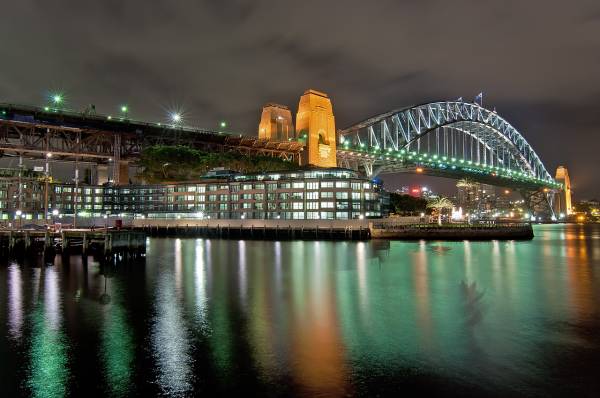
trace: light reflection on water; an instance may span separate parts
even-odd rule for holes
[[[108,269],[91,260],[86,266],[78,259],[48,267],[12,263],[0,266],[0,380],[7,395],[61,396],[90,394],[116,396],[143,395],[241,394],[320,396],[387,395],[405,391],[459,395],[542,395],[587,394],[600,392],[595,370],[600,366],[600,229],[596,226],[539,226],[534,241],[450,242],[331,242],[289,241],[275,242],[193,239],[151,239],[146,264],[130,264]],[[575,376],[579,383],[568,383]]]

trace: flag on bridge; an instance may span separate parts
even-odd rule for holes
[[[483,93],[481,92],[475,97],[474,102],[476,104],[480,104],[478,105],[482,106],[483,98]]]

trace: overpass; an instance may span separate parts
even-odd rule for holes
[[[127,183],[128,178],[124,170],[128,163],[137,159],[144,147],[160,144],[167,145],[186,145],[202,150],[219,152],[232,151],[244,154],[262,155],[276,157],[291,161],[299,162],[303,144],[293,141],[279,141],[260,139],[256,137],[182,126],[177,124],[153,123],[132,120],[128,118],[74,112],[58,108],[30,106],[0,103],[0,156],[20,156],[37,159],[45,159],[50,153],[53,159],[67,161],[89,161],[94,163],[112,165],[113,171],[113,180],[117,183]]]

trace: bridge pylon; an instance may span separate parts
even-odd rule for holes
[[[306,146],[303,155],[302,163],[322,167],[336,167],[337,163],[336,158],[336,140],[335,119],[333,114],[331,101],[327,94],[315,90],[309,89],[304,93],[300,99],[296,121],[296,132],[298,141],[303,142]]]

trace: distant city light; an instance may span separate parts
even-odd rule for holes
[[[421,173],[423,172],[423,168],[419,167],[417,167],[416,170],[417,173]]]

